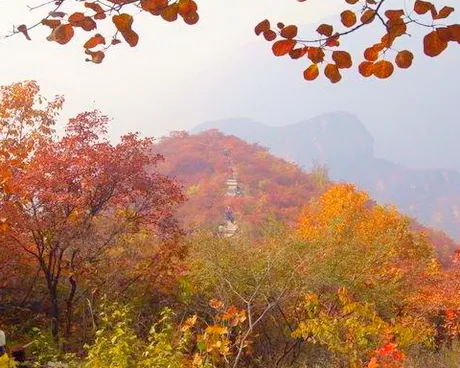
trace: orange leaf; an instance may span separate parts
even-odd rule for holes
[[[275,42],[272,46],[272,50],[275,56],[282,56],[287,54],[291,51],[292,51],[296,44],[296,40],[287,39],[285,40],[280,40]]]
[[[347,3],[352,5],[357,3],[359,0],[345,0]]]
[[[319,75],[319,69],[317,64],[311,64],[304,72],[304,79],[308,81],[311,81],[316,79]]]
[[[133,18],[130,14],[123,13],[119,15],[115,15],[111,18],[116,27],[119,32],[123,33],[123,32],[131,30],[131,27],[133,23]]]
[[[188,14],[192,13],[196,13],[198,9],[197,4],[192,0],[180,0],[178,4],[178,12],[183,18],[187,16]]]
[[[297,26],[293,25],[288,25],[281,30],[280,35],[285,38],[288,39],[292,39],[296,37],[298,32]]]
[[[451,13],[454,12],[455,9],[453,8],[448,6],[444,6],[434,18],[435,19],[444,19],[450,16]]]
[[[91,56],[91,59],[85,59],[86,61],[90,61],[97,64],[103,63],[102,62],[105,56],[104,52],[100,51],[93,52],[89,50],[86,50],[85,53]]]
[[[399,51],[395,59],[395,62],[398,67],[404,69],[408,68],[412,65],[413,57],[414,57],[412,53],[408,50]]]
[[[137,45],[139,38],[138,34],[134,31],[130,29],[121,33],[126,42],[132,47],[134,47]]]
[[[357,20],[356,15],[353,11],[349,10],[345,10],[345,11],[341,13],[341,21],[344,26],[349,28],[356,24]]]
[[[17,27],[17,31],[23,33],[26,38],[26,39],[30,41],[31,39],[28,33],[28,31],[27,26],[23,24],[24,25],[21,25]]]
[[[364,56],[366,60],[371,61],[375,61],[377,60],[379,55],[379,51],[375,50],[377,49],[373,47],[368,47],[364,52]]]
[[[53,29],[54,29],[60,25],[61,25],[61,21],[60,20],[48,19],[43,19],[41,22],[41,24],[45,25]]]
[[[393,74],[394,68],[393,64],[390,62],[386,60],[380,60],[373,65],[373,75],[381,79],[385,79],[389,77]]]
[[[330,83],[336,83],[340,81],[342,77],[338,68],[335,64],[327,64],[324,71],[325,76],[332,82]]]
[[[378,362],[376,357],[372,357],[369,363],[368,364],[367,368],[378,368],[379,366]]]
[[[399,18],[393,18],[395,19],[390,19],[387,23],[388,32],[395,38],[400,36],[406,33],[407,27],[403,19]]]
[[[424,53],[428,56],[433,57],[437,56],[443,52],[447,47],[448,44],[447,41],[441,39],[436,31],[432,31],[424,37],[423,43],[424,45]]]
[[[92,18],[85,16],[83,13],[79,12],[75,12],[71,16],[70,15],[68,20],[71,25],[75,27],[79,27],[85,30],[85,31],[89,31],[93,30],[98,27],[97,26],[95,22]]]
[[[369,61],[365,61],[361,63],[358,68],[361,75],[365,77],[370,77],[373,73],[373,71],[374,63]]]
[[[52,34],[46,38],[50,41],[54,41],[60,44],[65,44],[67,43],[73,38],[74,34],[74,30],[71,24],[65,24],[64,25],[60,25],[53,29]]]
[[[197,12],[190,12],[185,16],[183,18],[184,22],[189,25],[191,25],[196,24],[199,20],[199,16]]]
[[[293,59],[298,59],[304,56],[308,51],[308,47],[301,47],[303,48],[294,49],[289,52],[290,57]]]
[[[104,44],[104,46],[106,42],[104,37],[100,34],[96,34],[96,35],[92,37],[84,44],[84,48],[86,49],[90,49],[95,47],[101,44]]]
[[[434,8],[434,6],[432,3],[423,1],[421,0],[416,0],[416,1],[414,4],[414,10],[417,14],[421,15],[426,13]]]
[[[337,32],[336,34],[332,36],[327,39],[325,45],[328,47],[338,47],[340,45],[339,38],[340,36]]]
[[[453,24],[455,25],[450,25],[446,28],[448,28],[450,33],[450,37],[451,41],[455,41],[459,43],[460,43],[460,24]]]
[[[266,19],[262,21],[255,27],[255,31],[256,35],[260,35],[261,33],[266,32],[270,30],[270,22]]]
[[[310,47],[308,51],[308,57],[313,63],[318,64],[316,63],[321,63],[324,59],[325,54],[322,48],[316,47]]]
[[[395,39],[396,38],[394,34],[390,33],[386,33],[381,39],[381,43],[384,47],[389,48],[391,47]]]
[[[168,5],[168,0],[142,0],[140,4],[141,4],[142,9],[148,11],[154,15],[159,15],[161,11],[161,10],[165,9]]]
[[[400,18],[404,15],[404,11],[400,9],[398,10],[389,10],[385,11],[385,16],[389,19],[396,19]]]
[[[365,24],[371,23],[374,20],[375,16],[375,11],[371,9],[367,9],[362,15],[361,18],[361,22]]]
[[[452,39],[451,31],[450,31],[448,27],[438,27],[440,28],[436,28],[436,32],[441,40],[447,42],[451,41]]]
[[[105,19],[106,17],[105,13],[103,9],[99,4],[95,3],[85,2],[84,5],[86,7],[93,10],[96,14],[94,15],[94,19],[101,20],[101,19]]]
[[[316,32],[317,32],[322,35],[327,36],[331,36],[333,32],[333,28],[331,25],[327,24],[322,24],[317,28]]]
[[[278,29],[280,29],[280,30],[284,28],[285,27],[284,23],[280,22],[278,22],[277,25]]]
[[[343,69],[347,69],[351,67],[352,65],[352,61],[351,57],[349,53],[345,51],[334,51],[332,54],[332,58],[333,60],[336,64],[338,68]]]
[[[163,19],[169,22],[172,22],[177,20],[178,16],[178,7],[176,3],[172,3],[174,4],[170,5],[161,11],[160,14]]]
[[[375,44],[371,47],[377,51],[377,52],[381,52],[385,47],[386,46],[382,43],[377,43]]]

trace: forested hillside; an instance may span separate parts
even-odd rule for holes
[[[426,225],[443,231],[456,239],[460,239],[460,174],[457,170],[432,167],[415,169],[385,159],[393,154],[389,151],[382,157],[377,157],[374,152],[374,138],[355,114],[336,112],[326,114],[285,126],[270,126],[248,119],[232,119],[206,122],[196,127],[193,131],[198,132],[209,129],[217,129],[226,134],[232,134],[250,142],[258,142],[269,149],[271,153],[289,160],[308,170],[316,162],[327,167],[331,180],[351,182],[370,193],[372,197],[381,203],[394,204],[402,211]]]
[[[164,138],[154,146],[154,151],[162,154],[167,158],[160,166],[161,171],[182,183],[189,200],[178,210],[178,216],[186,227],[194,224],[216,229],[222,221],[225,208],[231,205],[241,223],[254,230],[268,220],[275,220],[292,224],[297,222],[303,207],[334,183],[328,177],[328,171],[319,166],[315,167],[310,166],[310,171],[303,170],[295,164],[274,156],[264,147],[256,143],[250,144],[232,135],[226,135],[216,130],[209,130],[196,134],[190,134],[186,132],[176,132]],[[458,246],[455,242],[443,233],[423,226],[413,220],[413,226],[426,231],[432,239],[439,256],[445,264]],[[233,170],[237,175],[238,181],[245,195],[235,198],[230,198],[225,196],[227,189],[226,182],[232,175]],[[308,161],[308,152],[303,159]]]
[[[327,177],[317,173],[306,173],[297,166],[270,154],[267,149],[256,144],[249,144],[234,136],[227,136],[217,131],[210,131],[192,136],[185,132],[179,132],[163,139],[154,146],[154,151],[163,155],[167,159],[159,166],[163,173],[183,183],[188,200],[181,208],[178,213],[185,226],[196,224],[214,226],[223,220],[224,209],[231,204],[237,216],[256,228],[271,218],[293,224],[296,221],[302,206],[308,203],[324,189],[327,183]],[[227,186],[226,182],[232,175],[236,176],[243,194],[240,198],[226,198]]]

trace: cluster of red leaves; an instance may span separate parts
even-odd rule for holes
[[[445,312],[445,321],[444,326],[450,337],[450,338],[455,339],[460,339],[460,312],[459,310],[447,309]]]
[[[77,29],[87,32],[97,31],[98,24],[106,19],[110,18],[116,30],[111,40],[99,33],[94,33],[84,44],[85,53],[91,57],[88,61],[95,63],[101,63],[105,56],[105,52],[110,46],[120,44],[121,40],[117,38],[119,33],[132,48],[138,44],[139,36],[137,32],[132,29],[134,18],[132,14],[134,10],[141,10],[155,16],[159,16],[169,22],[176,21],[180,15],[186,24],[192,25],[198,22],[199,18],[197,4],[192,0],[178,0],[174,1],[162,0],[108,0],[107,2],[95,1],[84,2],[82,11],[67,14],[59,9],[65,1],[57,0],[55,10],[49,13],[47,17],[41,20],[41,24],[50,28],[52,33],[46,39],[63,45],[68,43],[74,36]],[[17,27],[16,31],[24,34],[26,38],[30,41],[29,30],[35,26],[28,27],[24,24]],[[121,12],[122,8],[130,6],[133,11]]]
[[[386,79],[394,73],[394,64],[403,70],[411,67],[414,56],[410,50],[397,50],[393,61],[387,59],[388,52],[395,50],[395,42],[400,36],[407,35],[408,25],[427,26],[431,31],[423,38],[424,52],[427,56],[434,57],[440,55],[447,47],[449,42],[455,42],[460,43],[460,24],[442,25],[435,22],[449,17],[455,9],[445,5],[439,12],[432,3],[420,0],[416,0],[413,5],[413,10],[409,12],[403,9],[383,9],[386,0],[367,0],[363,3],[356,0],[344,0],[350,5],[358,4],[361,8],[344,10],[340,15],[341,24],[346,29],[342,31],[335,31],[333,26],[328,24],[321,24],[316,31],[319,35],[315,40],[305,40],[297,37],[299,31],[295,25],[285,25],[281,22],[277,23],[277,30],[273,29],[269,21],[265,20],[259,23],[255,28],[256,35],[262,35],[268,41],[275,41],[272,46],[272,50],[275,56],[289,55],[293,59],[299,59],[305,56],[311,61],[311,65],[304,71],[304,78],[309,81],[314,80],[319,76],[319,65],[324,64],[324,75],[333,83],[337,83],[342,79],[341,70],[352,68],[353,62],[350,53],[344,50],[338,50],[341,38],[375,22],[379,22],[383,25],[385,32],[380,41],[364,50],[364,59],[358,66],[359,73],[365,77],[375,76],[380,79]],[[429,25],[413,17],[413,12],[420,16],[430,13]],[[282,39],[276,40],[278,36]]]
[[[404,354],[398,350],[396,344],[388,343],[374,351],[373,357],[371,359],[368,365],[368,368],[402,368],[404,360]]]

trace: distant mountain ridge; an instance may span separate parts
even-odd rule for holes
[[[286,126],[269,126],[244,118],[210,121],[200,124],[191,131],[195,133],[211,129],[217,129],[226,134],[234,135],[251,143],[257,143],[268,148],[275,155],[296,163],[305,169],[311,169],[315,163],[328,166],[331,180],[353,182],[370,193],[372,197],[381,203],[394,204],[401,210],[424,224],[444,231],[449,235],[460,240],[460,172],[449,169],[412,169],[374,156],[374,139],[356,115],[346,112],[333,112]]]

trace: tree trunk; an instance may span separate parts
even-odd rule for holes
[[[56,285],[52,285],[50,290],[51,312],[51,332],[55,342],[57,343],[59,340],[59,318],[60,314],[58,298],[57,293],[57,287]]]
[[[66,341],[70,338],[71,334],[72,321],[73,317],[73,304],[77,288],[77,284],[75,279],[73,275],[71,275],[70,277],[69,275],[69,280],[71,287],[71,289],[68,297],[66,301],[66,321],[64,337],[65,337]]]

